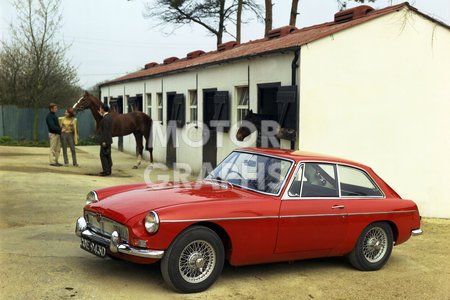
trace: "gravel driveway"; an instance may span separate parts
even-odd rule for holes
[[[391,258],[382,270],[371,272],[363,272],[353,269],[344,258],[332,258],[298,261],[292,264],[279,263],[242,267],[234,267],[226,265],[220,279],[208,290],[200,294],[185,295],[174,293],[166,287],[160,274],[159,265],[140,265],[115,260],[98,258],[80,249],[79,240],[74,233],[75,220],[81,215],[85,197],[89,190],[106,186],[139,182],[143,182],[144,168],[131,170],[136,158],[113,150],[113,176],[107,177],[91,176],[101,171],[97,146],[77,147],[79,167],[52,167],[48,165],[48,148],[0,147],[0,299],[215,299],[434,299],[450,299],[450,220],[424,219],[422,225],[424,234],[394,248]],[[166,177],[172,174],[168,171],[155,172]]]

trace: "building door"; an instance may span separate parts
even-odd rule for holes
[[[208,168],[210,167],[214,168],[217,163],[217,134],[216,127],[210,126],[215,114],[214,97],[216,89],[210,89],[206,90],[203,90],[203,123],[207,125],[209,129],[209,138],[206,140],[204,140],[203,151],[203,159],[202,161],[204,166]],[[202,138],[207,139],[208,135],[204,133]],[[209,166],[205,166],[205,164],[210,164]]]
[[[280,83],[271,83],[267,84],[258,84],[258,114],[264,115],[264,120],[278,121],[278,115],[277,94],[278,90],[281,85]],[[264,133],[259,133],[257,140],[257,147],[261,147],[280,148],[280,141],[277,137],[277,142],[271,142],[268,136],[265,136]]]
[[[128,100],[128,112],[141,111],[143,111],[143,100],[142,95],[137,95],[134,97],[129,97]]]
[[[176,120],[174,119],[175,105],[175,93],[171,92],[167,94],[167,125],[166,132],[167,136],[166,155],[166,163],[169,168],[173,168],[176,161]]]

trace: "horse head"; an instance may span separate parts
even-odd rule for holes
[[[238,141],[242,141],[253,132],[256,130],[256,126],[247,126],[251,124],[255,125],[255,118],[256,114],[254,114],[252,110],[249,110],[249,111],[242,121],[238,130],[236,134],[236,138]]]
[[[75,113],[77,113],[86,109],[93,107],[94,103],[93,99],[91,97],[93,96],[86,91],[85,91],[83,95],[72,107]]]

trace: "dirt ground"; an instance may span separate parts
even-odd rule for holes
[[[97,146],[85,146],[76,148],[80,167],[52,167],[48,165],[48,148],[0,147],[0,299],[224,299],[446,299],[450,299],[450,220],[423,219],[422,226],[424,234],[394,248],[391,258],[382,270],[374,272],[363,272],[353,269],[344,258],[333,258],[298,261],[292,264],[279,263],[242,267],[226,266],[218,281],[208,290],[200,294],[184,295],[175,293],[167,288],[163,281],[158,265],[141,265],[97,257],[79,249],[79,238],[74,235],[75,220],[81,215],[87,192],[95,188],[143,181],[144,166],[137,170],[130,169],[136,159],[130,155],[113,151],[113,175],[109,177],[90,176],[101,171]],[[171,171],[160,171],[156,174],[168,176]]]

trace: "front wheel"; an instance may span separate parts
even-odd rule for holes
[[[205,290],[213,284],[221,273],[224,262],[224,248],[221,240],[215,232],[208,228],[200,226],[194,226],[187,229],[177,236],[161,260],[161,272],[164,280],[170,287],[179,292],[187,293],[200,292]]]
[[[348,256],[350,263],[357,269],[365,271],[371,271],[380,269],[387,261],[391,254],[393,246],[393,236],[391,227],[387,223],[381,222],[377,222],[368,225],[363,231],[359,237],[353,250]]]

